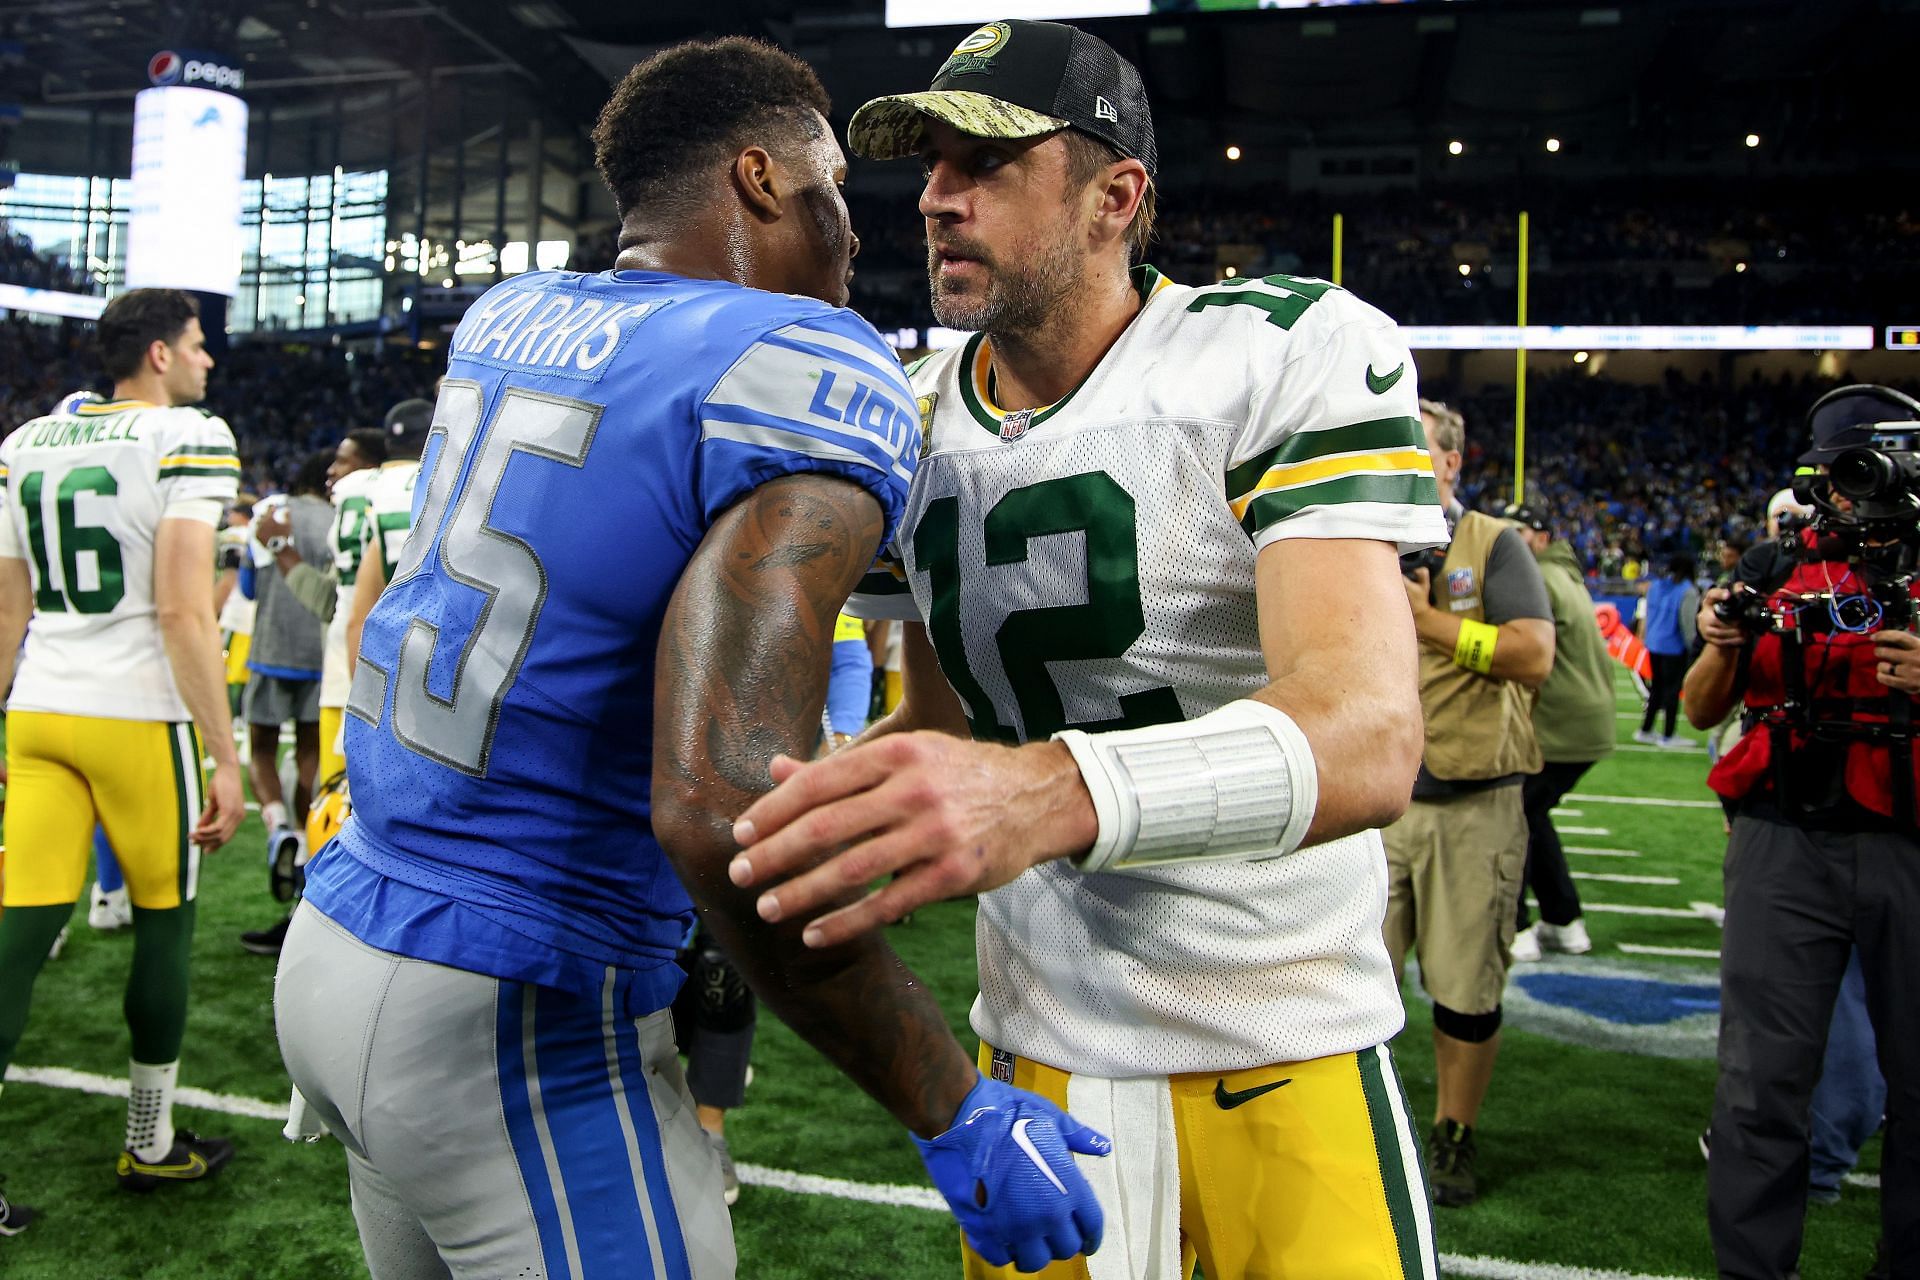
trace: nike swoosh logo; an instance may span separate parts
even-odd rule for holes
[[[197,1153],[192,1153],[184,1163],[172,1165],[146,1164],[130,1157],[123,1157],[128,1172],[137,1172],[149,1176],[187,1180],[203,1176],[208,1170],[206,1159]]]
[[[1396,368],[1386,375],[1376,375],[1370,364],[1366,371],[1366,383],[1370,391],[1377,395],[1383,394],[1393,387],[1401,378],[1405,370],[1405,364],[1403,360]]]
[[[1219,1107],[1224,1110],[1234,1109],[1258,1097],[1291,1083],[1291,1078],[1286,1078],[1260,1086],[1237,1092],[1227,1090],[1224,1079],[1217,1081],[1214,1097]]]
[[[1015,1142],[1055,1188],[1063,1195],[1067,1194],[1067,1190],[1044,1159],[1026,1132],[1028,1127],[1033,1121],[1029,1119],[1021,1119],[1014,1125],[1013,1134]]]

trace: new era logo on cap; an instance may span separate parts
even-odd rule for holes
[[[1117,124],[1119,120],[1118,114],[1112,103],[1106,97],[1097,95],[1095,101],[1095,119],[1109,121]]]

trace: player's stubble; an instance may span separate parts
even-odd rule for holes
[[[1082,247],[1064,226],[1058,226],[1041,251],[1010,264],[981,242],[967,237],[937,234],[929,237],[928,270],[932,308],[941,325],[960,330],[1006,333],[1030,332],[1041,329],[1083,284],[1086,265]],[[963,254],[983,266],[987,279],[984,293],[942,277],[938,253],[942,249]]]

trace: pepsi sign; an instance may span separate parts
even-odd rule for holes
[[[244,88],[244,70],[227,64],[213,55],[167,50],[154,54],[147,65],[150,82],[156,87],[198,87],[232,92]]]

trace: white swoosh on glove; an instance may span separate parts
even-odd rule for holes
[[[1024,1118],[1016,1122],[1013,1132],[1015,1142],[1055,1188],[1062,1194],[1067,1194],[1067,1189],[1052,1170],[1027,1134],[1027,1127],[1034,1122],[1029,1118]]]

